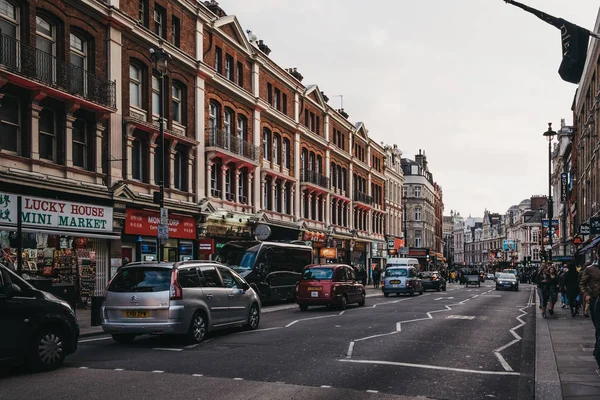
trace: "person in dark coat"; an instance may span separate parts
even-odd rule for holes
[[[579,275],[576,268],[575,264],[571,263],[573,264],[569,264],[567,272],[564,275],[565,286],[567,299],[567,303],[570,308],[572,317],[575,317],[579,310],[579,304],[575,301],[580,291],[579,286]]]

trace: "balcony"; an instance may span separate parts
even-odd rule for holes
[[[365,193],[357,191],[354,192],[353,200],[356,201],[364,203],[369,205],[373,204],[374,200],[373,196],[370,196]]]
[[[70,63],[21,42],[0,32],[0,70],[6,70],[16,75],[58,90],[70,96],[80,97],[90,102],[109,108],[116,108],[115,97],[115,83],[91,73]]]
[[[237,155],[251,160],[257,163],[259,154],[259,148],[250,143],[245,141],[241,138],[232,135],[220,130],[211,130],[206,147],[216,147]]]
[[[330,189],[330,179],[323,175],[319,174],[314,171],[306,169],[302,169],[301,172],[301,183],[308,183],[316,185],[326,189]]]

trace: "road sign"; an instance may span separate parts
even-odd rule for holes
[[[399,254],[409,254],[409,248],[405,247],[400,247],[398,250]]]
[[[579,228],[579,233],[582,235],[590,235],[590,225],[586,223],[582,224],[581,224]]]
[[[158,226],[158,238],[162,240],[167,240],[169,237],[169,233],[168,226],[166,225],[162,225],[162,224]]]
[[[160,208],[160,225],[168,226],[168,209],[164,207]]]

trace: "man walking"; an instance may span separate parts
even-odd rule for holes
[[[580,290],[586,295],[590,296],[590,310],[591,316],[595,329],[595,342],[594,355],[599,368],[600,366],[600,268],[598,264],[598,260],[600,257],[600,244],[595,247],[594,253],[595,261],[584,270],[580,282]]]

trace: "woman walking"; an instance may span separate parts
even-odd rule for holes
[[[564,274],[565,280],[565,286],[567,299],[567,303],[570,308],[572,317],[575,317],[579,312],[579,304],[575,301],[579,293],[579,275],[576,268],[575,263],[569,264],[567,272]]]
[[[557,300],[559,279],[556,270],[554,266],[550,266],[547,271],[543,272],[541,277],[543,302],[542,303],[542,317],[546,319],[546,311],[547,309],[550,315],[554,315],[554,305]]]

